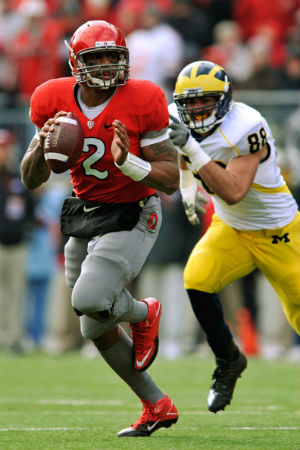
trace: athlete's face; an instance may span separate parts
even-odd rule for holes
[[[188,109],[188,113],[192,116],[194,120],[204,120],[210,117],[215,107],[219,97],[213,96],[204,96],[202,97],[194,97],[186,99],[186,104]]]
[[[100,51],[102,52],[89,53],[84,56],[84,61],[86,65],[90,67],[95,65],[95,71],[92,72],[92,76],[104,79],[109,79],[116,76],[117,70],[111,70],[108,68],[107,70],[99,71],[99,66],[114,64],[119,64],[120,53],[113,51]]]

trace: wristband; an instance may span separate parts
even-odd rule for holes
[[[199,171],[202,167],[203,166],[208,163],[211,159],[202,149],[199,143],[190,135],[186,143],[182,148],[183,150],[187,155],[190,159],[192,164],[197,171]]]
[[[129,152],[128,153],[125,161],[121,166],[115,162],[116,167],[120,169],[124,175],[128,176],[135,181],[139,181],[143,179],[150,173],[151,169],[151,164],[148,162]]]

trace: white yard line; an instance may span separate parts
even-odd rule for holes
[[[97,428],[77,427],[50,427],[52,428],[47,427],[43,428],[31,427],[8,427],[6,428],[0,428],[0,432],[11,431],[76,431],[89,430],[87,431],[94,430],[98,430],[101,428]]]
[[[17,399],[18,403],[38,404],[49,405],[60,405],[83,406],[90,405],[103,406],[117,406],[124,405],[123,401],[112,399],[104,400],[76,399],[46,399],[34,400],[24,398],[26,399]],[[1,403],[9,404],[14,403],[14,399],[1,399]]]
[[[299,430],[300,428],[300,427],[231,427],[230,430],[267,430]]]
[[[228,410],[224,411],[220,411],[218,414],[220,417],[222,414],[226,414],[226,416],[231,415],[259,415],[266,414],[266,412],[274,411],[267,408],[264,410],[262,409],[258,411],[256,410],[234,410],[232,411]],[[202,411],[184,411],[185,416],[186,415],[206,415],[210,413],[206,410]],[[299,415],[299,410],[291,411],[287,409],[286,411],[289,413],[292,413],[296,415]],[[284,413],[285,411],[281,409],[281,413]]]
[[[47,399],[42,399],[37,401],[37,403],[42,404],[64,405],[79,406],[91,405],[110,406],[117,406],[125,404],[121,401],[117,400],[87,400],[65,399],[59,399],[55,400]]]

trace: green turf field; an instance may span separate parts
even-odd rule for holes
[[[0,354],[0,449],[41,450],[73,450],[122,449],[139,450],[145,449],[174,450],[180,449],[229,450],[263,449],[272,450],[300,450],[299,413],[299,364],[282,361],[266,361],[250,359],[247,371],[238,382],[232,405],[224,412],[214,415],[206,410],[206,399],[214,364],[213,358],[202,359],[194,355],[170,362],[158,358],[149,371],[161,387],[174,401],[180,413],[179,422],[168,429],[161,429],[148,438],[117,438],[115,433],[137,420],[141,412],[140,401],[106,365],[101,359],[87,360],[76,354],[57,356],[47,356],[39,354],[17,356]]]

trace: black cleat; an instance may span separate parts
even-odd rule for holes
[[[208,407],[209,411],[216,413],[221,410],[224,410],[225,407],[230,404],[237,379],[240,377],[242,372],[246,369],[247,365],[247,359],[241,352],[237,359],[233,361],[229,362],[226,360],[220,358],[216,358],[217,367],[214,372],[212,376],[214,381],[210,389],[208,397]]]

